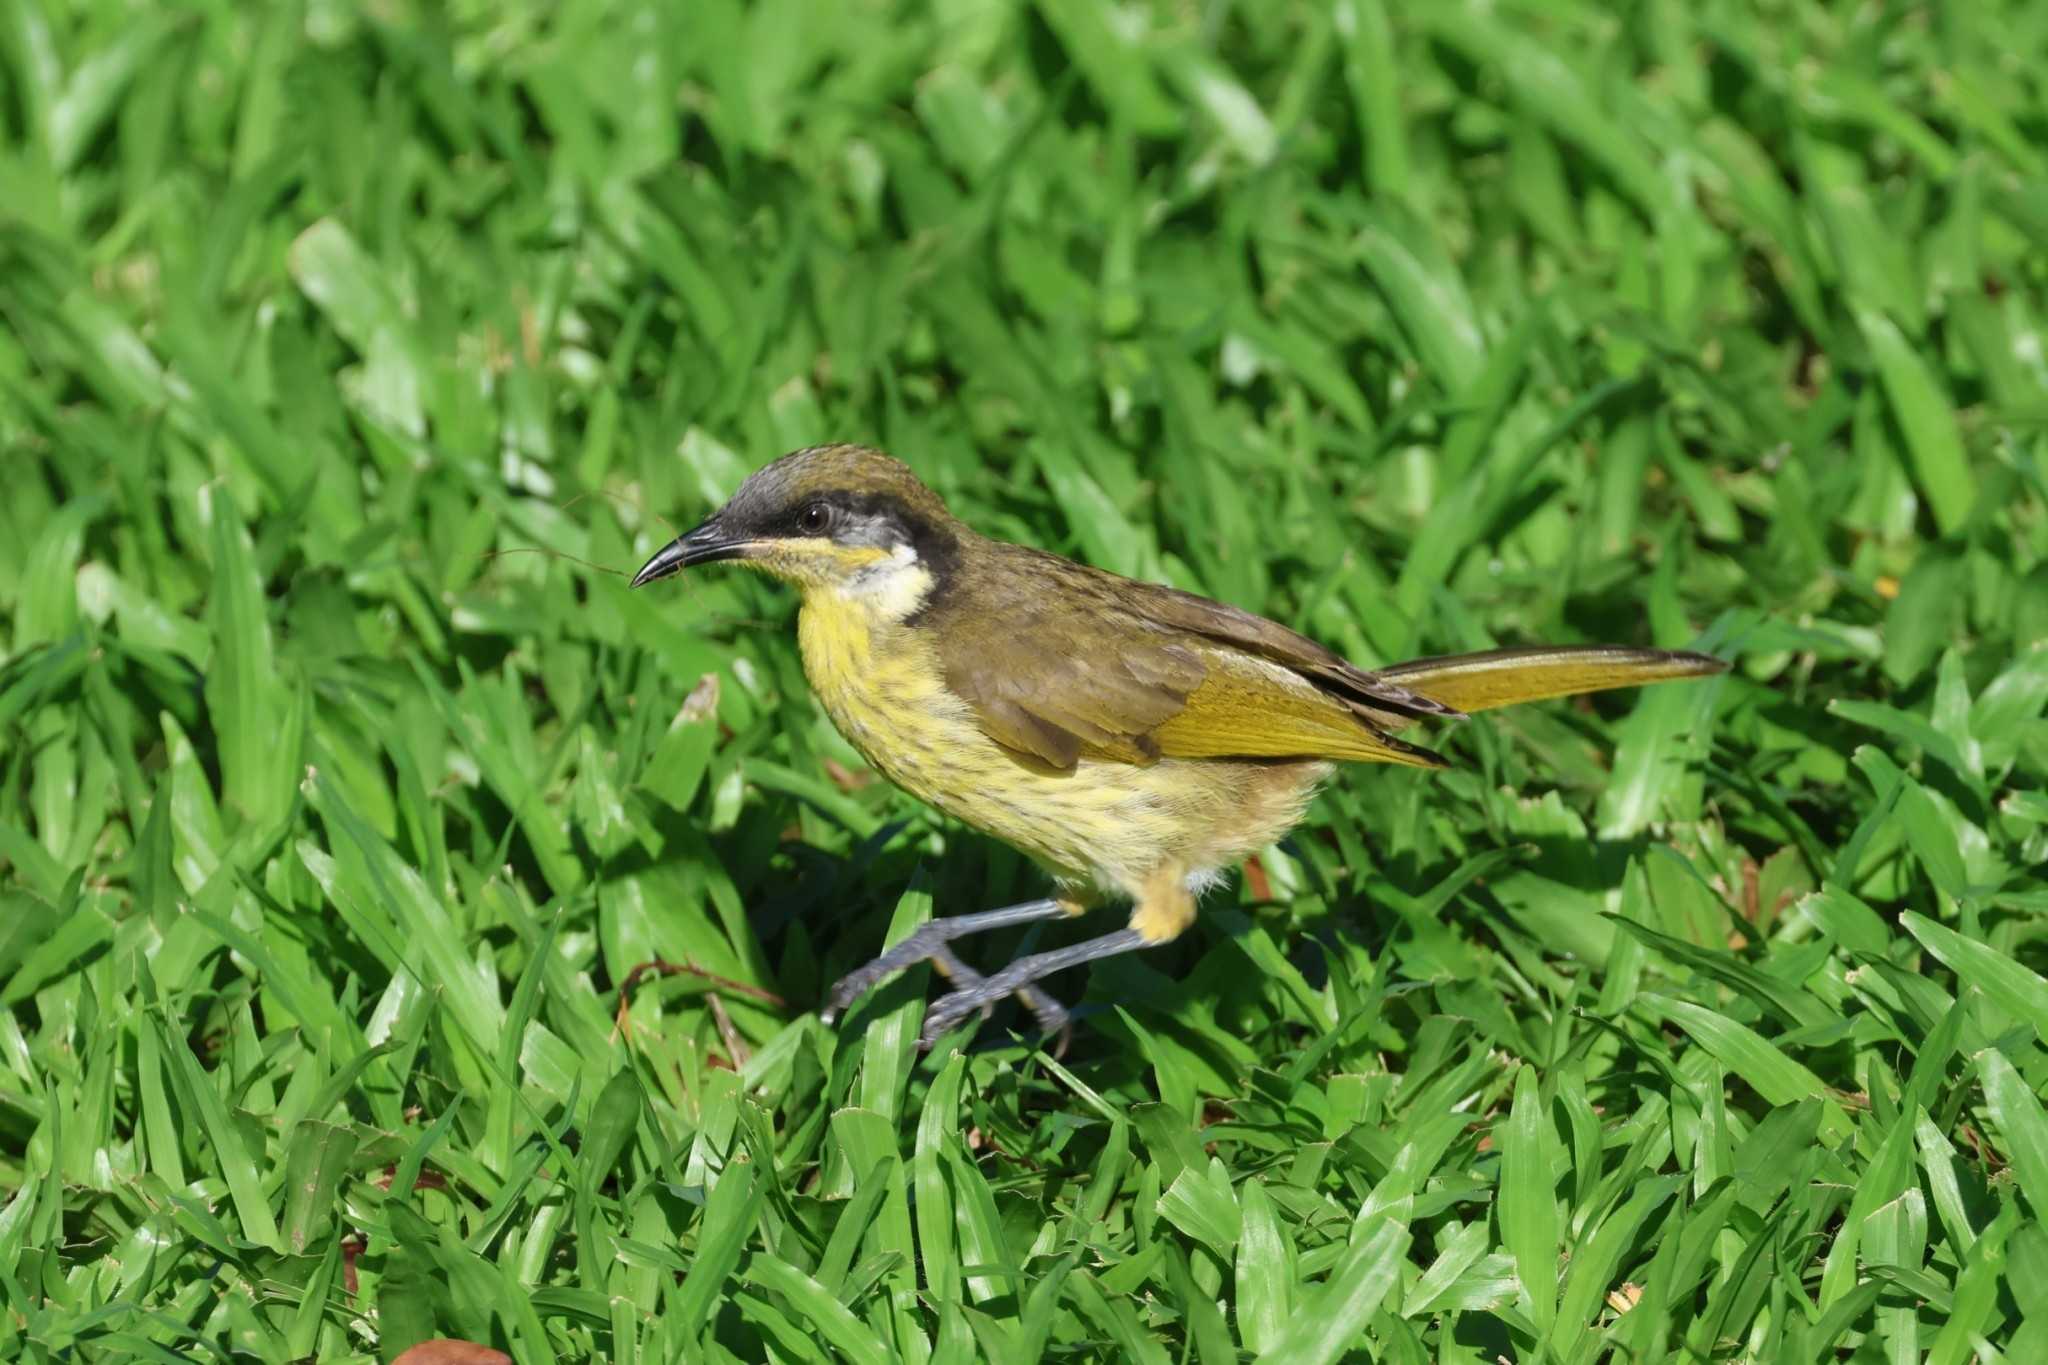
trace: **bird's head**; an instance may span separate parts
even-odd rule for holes
[[[718,512],[656,553],[632,579],[634,588],[672,575],[691,565],[726,560],[742,563],[800,587],[808,600],[821,595],[858,599],[889,616],[908,615],[951,572],[965,529],[908,467],[880,451],[856,445],[826,445],[795,451],[754,472]]]

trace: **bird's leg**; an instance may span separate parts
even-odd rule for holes
[[[994,929],[1063,918],[1074,913],[1074,903],[1054,898],[1045,898],[989,911],[930,920],[878,957],[840,979],[830,991],[820,1015],[830,1025],[851,1002],[889,974],[928,959],[963,990],[984,990],[987,981],[964,965],[949,949],[952,939]],[[1040,998],[1025,1000],[1037,1012],[1041,1005],[1051,1003]],[[1014,992],[1006,990],[993,999]]]
[[[978,984],[985,979],[981,973],[968,965],[955,954],[950,946],[941,945],[931,950],[928,959],[941,976],[958,987]]]
[[[940,998],[928,1009],[920,1046],[928,1048],[970,1014],[988,1008],[1010,995],[1021,995],[1037,981],[1053,973],[1102,958],[1153,945],[1155,941],[1136,928],[1127,928],[1080,944],[1022,957],[980,982],[957,989]],[[1045,1009],[1033,1005],[1033,1014],[1046,1034],[1062,1035],[1067,1025],[1067,1010],[1045,999]]]
[[[1011,993],[1030,1010],[1044,1034],[1064,1033],[1068,1026],[1068,1011],[1060,1002],[1033,987],[1025,986]],[[946,945],[932,951],[929,959],[934,968],[957,990],[980,987],[986,980],[982,974],[966,964]],[[993,1004],[983,1008],[984,1020],[991,1014]]]
[[[1195,913],[1195,885],[1204,879],[1179,862],[1166,862],[1154,869],[1137,885],[1130,926],[1123,930],[1069,947],[1023,957],[980,982],[960,986],[934,1003],[927,1012],[920,1045],[927,1049],[972,1012],[985,1011],[1008,995],[1018,995],[1031,1009],[1043,1032],[1056,1037],[1056,1053],[1064,1050],[1069,1023],[1068,1011],[1045,997],[1032,998],[1033,983],[1057,971],[1135,949],[1160,945],[1178,936],[1192,923]]]

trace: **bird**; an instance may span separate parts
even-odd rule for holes
[[[804,673],[815,697],[847,742],[896,786],[961,822],[1014,846],[1050,873],[1050,895],[999,908],[932,919],[833,986],[820,1013],[827,1024],[887,975],[928,960],[951,987],[929,1006],[920,1041],[927,1049],[971,1017],[1014,995],[1045,1034],[1064,1045],[1072,1016],[1040,983],[1054,972],[1174,940],[1194,921],[1198,899],[1237,864],[1290,831],[1339,762],[1446,768],[1445,757],[1394,732],[1513,703],[1723,672],[1726,662],[1702,653],[1607,645],[1507,648],[1363,669],[1291,628],[1234,606],[977,533],[901,461],[863,444],[825,444],[797,450],[755,470],[716,513],[658,550],[630,581],[635,589],[699,565],[730,561],[795,586],[801,599],[796,630]],[[998,928],[1067,919],[1117,897],[1131,903],[1126,927],[1067,947],[1028,954],[985,976],[958,958],[956,940]]]

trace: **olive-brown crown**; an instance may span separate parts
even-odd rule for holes
[[[718,515],[720,522],[770,532],[789,522],[791,531],[801,533],[801,514],[806,507],[822,502],[844,510],[885,508],[898,512],[908,521],[947,528],[956,524],[942,499],[922,482],[904,463],[878,450],[852,443],[808,447],[780,457],[749,476]]]

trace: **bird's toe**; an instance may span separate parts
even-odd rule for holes
[[[829,1026],[862,994],[878,980],[881,973],[872,970],[873,964],[869,964],[841,977],[831,988],[819,1013],[822,1022]]]
[[[1016,992],[1017,997],[1029,1008],[1041,1034],[1055,1041],[1055,1055],[1063,1054],[1072,1030],[1070,1010],[1058,1001],[1038,990],[1027,988]]]
[[[976,982],[939,998],[928,1007],[920,1044],[926,1051],[977,1011],[985,1021],[1003,999],[1015,996],[1029,1009],[1041,1034],[1055,1041],[1056,1054],[1063,1051],[1071,1030],[1071,1018],[1068,1008],[1038,989],[1028,986],[1008,986],[999,977]]]
[[[920,1049],[927,1051],[977,1008],[977,1000],[961,998],[979,995],[977,991],[959,991],[940,998],[929,1007],[920,1038]]]

